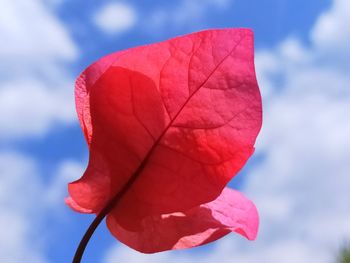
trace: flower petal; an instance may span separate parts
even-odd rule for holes
[[[225,188],[219,197],[215,200],[184,212],[172,213],[159,216],[150,216],[143,219],[141,224],[143,228],[136,232],[126,230],[118,224],[117,218],[110,214],[107,218],[107,225],[112,234],[119,240],[130,247],[144,253],[153,253],[168,250],[189,248],[202,245],[216,240],[231,232],[235,232],[242,235],[251,241],[256,238],[259,221],[258,214],[255,205],[242,194],[237,191],[227,188]]]

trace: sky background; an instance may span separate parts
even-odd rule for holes
[[[340,248],[350,240],[350,62],[350,0],[240,0],[116,1],[60,0],[0,0],[0,262],[19,263],[53,263],[70,262],[79,240],[94,217],[73,212],[66,207],[62,199],[67,195],[66,184],[82,175],[88,159],[88,152],[74,109],[74,81],[78,74],[92,62],[109,53],[135,46],[165,40],[172,37],[208,28],[237,27],[249,27],[255,31],[256,70],[263,99],[264,123],[256,145],[256,153],[230,185],[245,193],[258,207],[261,223],[258,238],[253,243],[233,233],[208,246],[189,250],[160,253],[151,256],[138,253],[114,240],[106,229],[105,224],[101,224],[89,244],[83,262],[90,263],[136,262],[143,263],[153,262],[186,263],[194,262],[285,263],[333,263]]]

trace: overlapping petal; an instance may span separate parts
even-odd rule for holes
[[[214,241],[226,235],[231,232],[235,232],[244,236],[250,240],[256,239],[259,221],[258,214],[255,205],[240,193],[229,188],[225,188],[219,197],[213,201],[188,210],[183,212],[174,213],[157,216],[150,216],[142,219],[142,230],[135,232],[126,230],[118,224],[118,219],[111,214],[107,218],[107,224],[109,229],[114,236],[122,242],[134,249],[144,253],[153,253],[167,250],[189,248],[206,244]]]

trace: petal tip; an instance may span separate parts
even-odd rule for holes
[[[73,198],[69,196],[64,199],[64,201],[68,207],[72,209],[74,211],[81,213],[85,213],[90,214],[94,212],[90,209],[87,209],[80,206],[75,202]]]

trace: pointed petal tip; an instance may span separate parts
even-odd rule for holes
[[[235,231],[235,232],[240,234],[246,238],[250,241],[252,241],[256,240],[258,233],[260,220],[258,211],[255,205],[252,201],[250,201],[251,205],[250,209],[247,212],[247,227],[244,229],[240,229]]]

